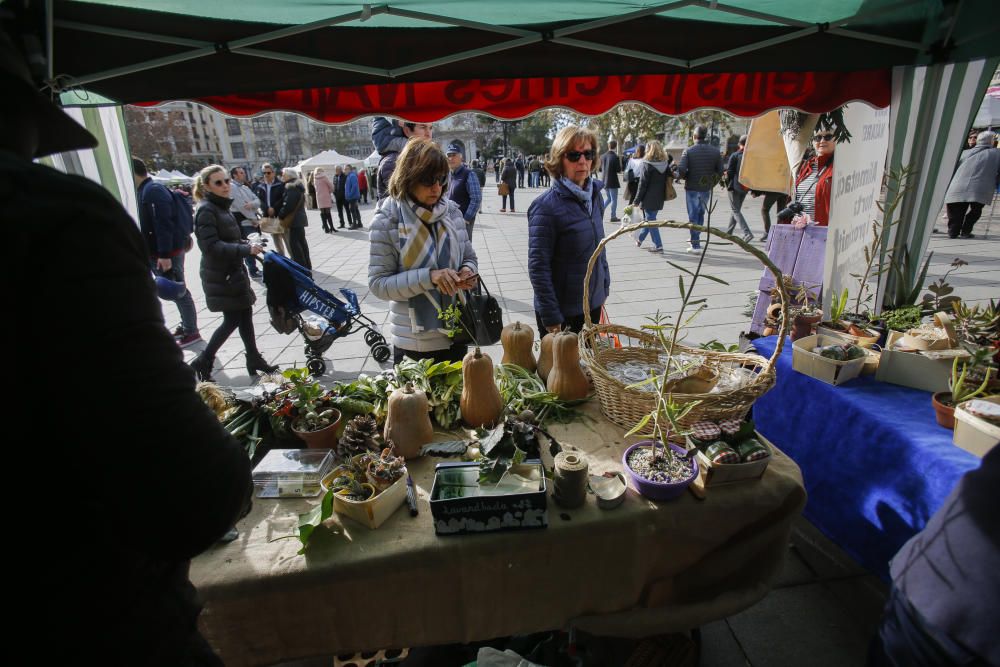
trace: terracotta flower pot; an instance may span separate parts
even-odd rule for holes
[[[811,335],[813,326],[821,320],[822,314],[808,315],[804,315],[800,314],[795,316],[793,323],[791,334],[792,341]]]
[[[934,408],[937,421],[941,426],[953,430],[955,426],[954,405],[946,405],[941,401],[946,401],[951,402],[951,392],[938,392],[932,395],[932,404]]]
[[[337,427],[341,419],[341,413],[335,410],[335,418],[327,427],[313,431],[301,431],[293,427],[293,432],[306,443],[307,448],[328,449],[336,449],[338,441]]]

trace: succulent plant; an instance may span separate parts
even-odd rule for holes
[[[382,448],[380,442],[379,431],[376,420],[368,415],[358,415],[347,424],[337,449],[337,453],[340,458],[346,461],[351,459],[355,456],[369,452],[379,453]]]
[[[380,492],[390,486],[406,473],[405,459],[394,454],[394,448],[390,440],[379,456],[365,455],[370,457],[365,471],[368,481]]]

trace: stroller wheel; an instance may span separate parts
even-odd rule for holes
[[[391,356],[391,349],[384,343],[380,343],[371,348],[373,357],[377,362],[382,363],[389,360]]]
[[[314,358],[307,361],[307,368],[312,375],[323,375],[326,370],[326,364],[321,358]]]
[[[372,330],[368,330],[365,334],[364,339],[367,345],[372,346],[380,342],[384,342],[384,339],[382,335],[376,331]]]
[[[303,349],[307,359],[316,356],[316,353],[313,348],[311,344],[306,344]]]

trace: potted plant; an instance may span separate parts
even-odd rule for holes
[[[662,375],[649,378],[630,387],[654,383],[657,388],[656,400],[650,413],[644,415],[626,435],[628,437],[644,431],[651,426],[653,438],[635,443],[626,449],[622,456],[622,466],[633,487],[643,496],[652,500],[670,500],[682,495],[698,475],[698,464],[694,456],[681,447],[670,442],[668,436],[672,436],[682,442],[689,430],[682,426],[682,421],[701,401],[697,400],[682,404],[674,400],[672,392],[676,383],[672,381],[679,363],[674,357],[681,328],[692,321],[706,307],[704,299],[691,301],[694,289],[702,274],[701,270],[712,238],[710,233],[703,243],[696,268],[693,272],[686,269],[680,269],[692,277],[687,285],[681,276],[678,281],[681,300],[680,311],[671,326],[658,314],[651,325],[643,325],[644,329],[653,331],[666,357]],[[696,311],[685,319],[685,312],[688,306],[698,304]],[[709,280],[723,282],[718,278],[705,275]],[[711,225],[711,206],[706,224]],[[684,375],[690,376],[686,369]],[[692,372],[699,370],[691,367]]]
[[[939,392],[932,395],[932,402],[938,423],[945,428],[953,429],[955,425],[954,416],[954,409],[958,404],[981,395],[985,393],[994,369],[989,364],[989,360],[993,352],[991,348],[980,348],[973,350],[966,348],[971,353],[971,358],[966,361],[955,358],[952,365],[951,377],[949,381],[950,392]],[[982,381],[970,381],[970,376],[975,376],[978,370],[983,373]]]
[[[793,309],[794,314],[791,335],[793,341],[812,334],[814,326],[822,320],[822,312],[816,301],[816,293],[814,289],[819,286],[809,286],[804,282],[793,288],[795,305]],[[790,286],[791,280],[786,286],[786,290]]]
[[[332,405],[328,392],[318,382],[314,381],[309,370],[305,368],[292,368],[281,372],[291,386],[285,392],[286,403],[282,410],[286,416],[290,417],[292,430],[300,439],[304,440],[309,448],[335,448],[337,444],[337,435],[336,430],[342,414]]]

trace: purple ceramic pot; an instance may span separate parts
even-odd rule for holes
[[[682,495],[687,488],[698,475],[698,464],[696,459],[691,458],[692,473],[689,477],[683,480],[671,482],[657,482],[649,480],[639,475],[630,468],[627,462],[631,452],[640,447],[649,447],[654,441],[646,440],[635,443],[624,452],[622,459],[622,466],[632,485],[641,495],[651,500],[661,501],[670,500]],[[670,447],[676,455],[683,457],[687,455],[686,450],[670,442]],[[662,447],[662,443],[657,442],[658,447]]]

